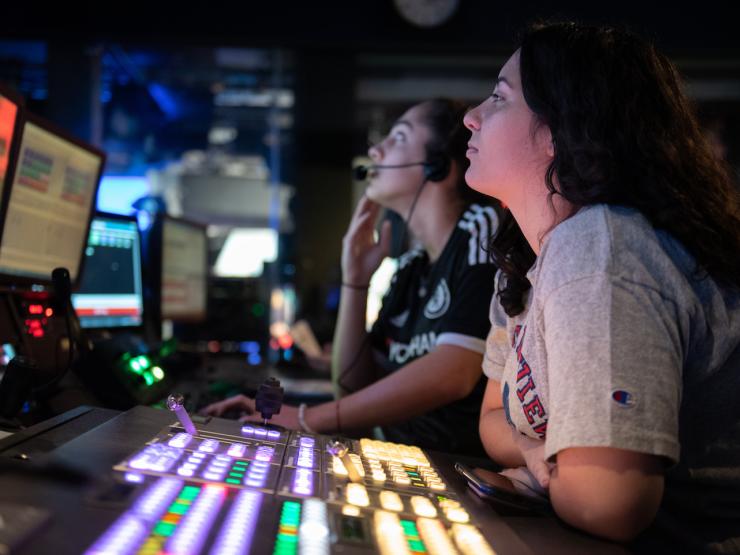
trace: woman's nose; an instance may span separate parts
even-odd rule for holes
[[[368,155],[372,160],[376,162],[380,160],[382,157],[382,152],[379,146],[380,145],[375,144],[375,145],[370,146],[368,150]]]
[[[478,105],[467,112],[464,117],[463,120],[465,127],[472,131],[476,131],[480,129],[479,122]]]

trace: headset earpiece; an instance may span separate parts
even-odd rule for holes
[[[450,169],[450,159],[448,156],[440,155],[429,156],[427,161],[423,165],[425,178],[429,181],[436,182],[443,181],[448,176]]]

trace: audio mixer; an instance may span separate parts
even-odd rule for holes
[[[189,434],[179,424],[166,427],[141,448],[113,467],[120,480],[139,484],[139,491],[129,507],[87,550],[87,554],[233,554],[266,553],[278,555],[320,553],[445,554],[485,555],[494,551],[426,454],[420,448],[368,439],[340,439],[347,451],[342,457],[331,454],[329,448],[337,438],[283,430],[274,427],[217,421],[218,426]]]

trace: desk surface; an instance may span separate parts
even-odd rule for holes
[[[42,508],[49,512],[48,521],[22,545],[18,553],[63,555],[83,552],[115,519],[130,502],[131,492],[110,480],[112,466],[137,450],[163,427],[173,423],[172,413],[147,407],[136,407],[124,413],[102,409],[81,407],[62,416],[0,441],[0,487],[3,502],[15,503]],[[433,452],[430,457],[454,489],[495,550],[500,554],[513,553],[626,553],[620,546],[599,541],[570,529],[553,517],[523,517],[501,516],[467,490],[463,481],[453,470],[454,459],[448,455]],[[61,479],[57,468],[72,468],[91,477],[88,485]],[[30,458],[30,464],[50,465],[45,473],[18,472],[18,465],[29,464],[12,458],[20,453]],[[224,420],[214,419],[201,428],[217,430],[228,423]]]

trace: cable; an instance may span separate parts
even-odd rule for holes
[[[371,338],[370,332],[366,332],[361,344],[349,365],[340,371],[337,380],[338,387],[350,393],[349,394],[355,393],[358,389],[347,387],[343,384],[343,380],[356,364]],[[426,175],[419,186],[409,209],[408,213],[399,243],[402,247],[407,236],[411,220],[422,191],[429,180]]]

